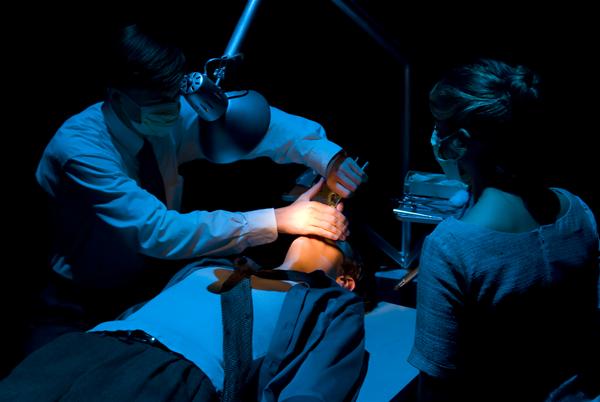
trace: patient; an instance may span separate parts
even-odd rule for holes
[[[222,260],[191,264],[178,273],[161,293],[143,305],[131,309],[117,320],[103,323],[88,332],[66,334],[28,356],[0,385],[0,400],[109,400],[196,401],[219,400],[319,400],[338,401],[355,399],[366,371],[367,354],[364,347],[364,311],[361,299],[352,292],[361,274],[361,268],[346,242],[328,242],[312,237],[298,237],[291,244],[283,263],[274,270],[254,271],[249,263],[239,263],[235,271]],[[245,302],[235,303],[245,287],[251,295]],[[238,317],[228,321],[228,314]],[[242,356],[245,352],[249,357],[245,362]]]

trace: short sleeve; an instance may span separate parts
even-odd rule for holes
[[[425,241],[422,249],[417,286],[417,308],[415,341],[408,360],[411,365],[431,376],[444,378],[451,375],[459,365],[459,361],[463,349],[460,330],[464,314],[464,280],[462,270],[457,257],[453,255],[447,241],[449,236],[440,239],[434,231]]]

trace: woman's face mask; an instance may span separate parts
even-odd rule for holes
[[[464,154],[457,152],[450,147],[449,140],[453,138],[456,134],[456,132],[440,139],[437,129],[435,127],[431,137],[431,143],[436,161],[438,162],[447,178],[451,180],[457,180],[462,181],[458,163]]]
[[[131,107],[137,109],[140,122],[130,118],[130,123],[134,130],[145,136],[156,137],[167,137],[171,132],[171,130],[179,118],[181,106],[179,100],[175,101],[158,103],[153,105],[143,106],[138,105],[130,96],[120,91],[118,91],[122,99],[129,103]]]

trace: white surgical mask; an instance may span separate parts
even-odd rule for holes
[[[144,106],[140,107],[140,124],[134,121],[130,121],[133,128],[140,133],[147,136],[156,137],[165,137],[169,135],[173,127],[179,118],[181,102],[177,101],[148,106]]]
[[[121,98],[137,109],[140,120],[139,122],[135,121],[130,117],[129,122],[133,129],[144,136],[155,137],[165,137],[169,135],[173,127],[179,119],[181,105],[179,100],[175,101],[161,103],[153,105],[141,106],[128,95],[122,91],[114,90],[121,95]]]
[[[448,179],[462,181],[460,172],[458,162],[461,159],[462,155],[452,158],[444,159],[440,154],[440,150],[442,143],[446,141],[456,134],[452,134],[440,140],[437,134],[437,130],[434,130],[431,137],[431,144],[433,148],[433,152],[436,160],[441,167],[444,173]]]

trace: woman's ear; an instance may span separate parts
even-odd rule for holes
[[[451,142],[450,145],[455,153],[462,157],[466,151],[468,146],[469,141],[471,137],[470,133],[464,128],[460,128],[457,132],[454,138]]]
[[[355,279],[348,275],[341,275],[336,278],[336,282],[342,287],[350,291],[352,291],[355,289],[356,285]]]
[[[471,139],[472,137],[467,129],[463,128],[460,128],[458,131],[458,136],[464,140],[467,141]]]
[[[464,147],[469,142],[472,137],[467,129],[463,128],[461,128],[457,131],[457,135],[456,137],[460,142]]]

